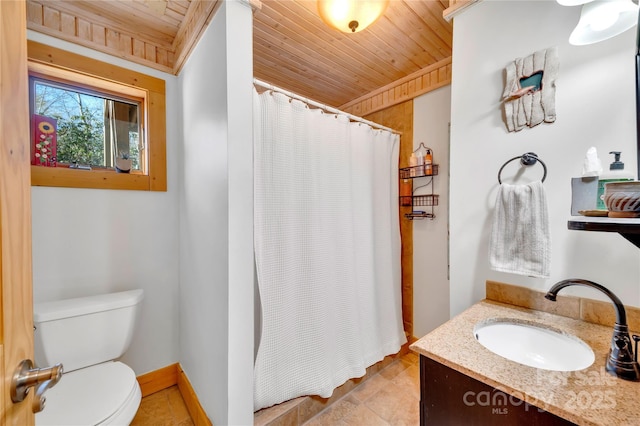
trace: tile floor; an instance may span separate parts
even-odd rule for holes
[[[395,360],[379,372],[353,389],[340,399],[305,423],[304,426],[345,426],[349,425],[358,426],[414,426],[419,425],[419,357],[411,352]]]
[[[186,405],[176,385],[150,395],[143,398],[137,413],[130,426],[193,426],[194,424],[187,410]]]
[[[415,353],[409,352],[395,360],[375,374],[355,387],[339,399],[307,421],[303,426],[419,426],[419,358]],[[143,398],[137,414],[130,426],[190,426],[194,424],[189,415],[183,400],[176,385]]]

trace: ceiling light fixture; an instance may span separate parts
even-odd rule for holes
[[[389,0],[317,0],[319,14],[323,21],[334,28],[347,33],[353,33],[362,31],[377,20],[384,12],[388,5]]]
[[[564,6],[574,6],[581,5],[590,2],[594,0],[557,0],[557,3]]]
[[[583,5],[579,22],[571,34],[569,40],[572,45],[584,45],[598,42],[609,39],[626,31],[636,25],[638,17],[638,6],[629,0],[595,0],[587,3]]]

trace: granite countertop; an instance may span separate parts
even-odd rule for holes
[[[540,311],[485,300],[476,304],[414,343],[409,347],[414,351],[475,379],[579,425],[625,425],[640,424],[640,383],[619,379],[605,372],[605,363],[614,326],[608,327]],[[590,346],[595,354],[595,362],[587,369],[571,372],[560,372],[537,369],[508,360],[488,350],[475,339],[473,331],[476,323],[493,318],[508,318],[535,322],[577,336]]]

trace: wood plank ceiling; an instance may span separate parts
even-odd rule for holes
[[[332,106],[339,106],[419,70],[451,56],[452,26],[441,17],[448,1],[426,0],[391,0],[385,14],[369,28],[354,34],[343,33],[328,26],[319,18],[315,0],[289,1],[267,0],[262,2],[262,8],[255,13],[254,28],[254,73],[255,77]]]
[[[254,11],[254,74],[256,78],[326,104],[338,107],[451,57],[452,25],[442,18],[443,11],[449,4],[449,0],[392,0],[382,18],[360,33],[348,34],[332,29],[319,18],[315,0],[263,0]],[[174,74],[179,72],[186,58],[218,8],[220,0],[27,0],[28,28],[40,32]]]

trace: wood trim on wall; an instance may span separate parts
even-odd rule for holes
[[[470,7],[483,0],[449,0],[449,7],[443,11],[443,17],[448,23],[457,15],[461,13]]]
[[[175,363],[157,370],[147,373],[137,377],[137,380],[140,386],[143,398],[154,393],[178,384],[178,371],[181,370],[178,363]]]
[[[110,25],[108,21],[100,22],[91,22],[84,18],[72,8],[65,9],[65,2],[60,2],[44,4],[29,0],[27,4],[27,28],[51,36],[143,65],[169,73],[173,71],[175,52],[170,45],[161,41],[145,40],[133,31],[129,31]]]
[[[407,101],[441,87],[451,84],[451,56],[430,66],[426,67],[367,94],[339,107],[340,110],[359,116],[364,116],[390,107]]]
[[[106,19],[98,20],[94,14],[90,18],[83,16],[86,12],[69,2],[45,2],[41,0],[27,0],[27,28],[31,30],[51,36],[165,72],[177,75],[190,53],[196,45],[213,16],[222,3],[220,0],[191,2],[184,20],[173,41],[145,36],[136,31]]]
[[[413,225],[413,221],[404,218],[404,213],[411,213],[412,207],[399,206],[400,228],[401,236],[402,312],[404,330],[409,340],[413,337]],[[401,132],[400,142],[399,161],[398,167],[409,167],[409,158],[413,150],[413,100],[409,100],[368,115],[364,118]]]
[[[179,31],[174,40],[172,48],[174,53],[175,61],[173,65],[173,73],[177,75],[200,38],[209,23],[222,3],[220,0],[213,1],[201,1],[195,2],[190,6],[184,21]]]
[[[213,426],[212,422],[207,416],[199,401],[195,392],[179,363],[176,363],[142,375],[136,378],[141,388],[143,398],[154,393],[168,388],[177,384],[180,393],[186,405],[193,422],[197,426]]]
[[[194,390],[182,368],[178,364],[178,388],[183,398],[194,423],[197,426],[212,426],[213,424],[202,407]]]

